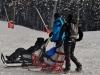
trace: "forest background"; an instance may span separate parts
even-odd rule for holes
[[[51,22],[54,6],[54,0],[0,0],[0,20],[7,21],[14,21],[14,23],[20,25],[33,29],[45,31],[45,28],[41,19],[37,11],[38,10],[41,15],[43,20],[48,28],[51,30],[52,28]],[[57,5],[57,12],[61,13],[62,18],[66,21],[67,17],[67,15],[71,13],[74,14],[75,18],[75,20],[79,20],[79,25],[81,25],[81,26],[84,32],[85,31],[95,31],[100,30],[100,0],[58,0]],[[78,13],[79,11],[79,15]],[[79,19],[78,18],[79,16]]]

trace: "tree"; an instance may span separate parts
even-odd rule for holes
[[[79,12],[80,10],[79,16],[80,20],[79,18],[79,25],[81,25],[83,30],[85,31],[100,30],[100,0],[79,0],[80,1],[78,5],[78,3],[77,0],[58,0],[57,8],[57,12],[61,13],[61,14],[65,21],[66,21],[67,17],[68,14],[70,13],[74,14],[75,18],[75,20],[77,20],[78,14],[78,7],[79,5]],[[51,20],[53,12],[54,1],[50,0],[17,0],[16,5],[16,12],[15,23],[19,24],[23,24],[23,25],[28,27],[33,28],[40,30],[45,30],[44,25],[43,27],[43,23],[40,18],[37,12],[34,8],[34,6],[37,8],[42,16],[43,19],[45,23],[48,27],[49,28],[51,28]],[[13,14],[15,14],[11,11],[13,11],[13,6],[11,6],[11,3],[13,3],[13,0],[2,0],[5,5],[6,8],[8,13],[9,19],[12,19],[13,18]]]

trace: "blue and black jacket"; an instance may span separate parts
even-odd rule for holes
[[[51,41],[55,41],[59,40],[60,30],[61,28],[64,24],[64,22],[62,18],[60,17],[54,21],[53,30],[52,31],[53,35]],[[64,32],[61,38],[64,39],[65,35]]]

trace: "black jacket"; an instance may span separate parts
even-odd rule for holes
[[[66,22],[62,27],[60,31],[60,32],[59,40],[61,40],[61,35],[62,37],[63,32],[65,32],[65,40],[71,41],[70,34],[70,27]],[[82,27],[78,27],[78,32],[79,36],[76,40],[75,38],[76,41],[81,41],[83,37],[83,32],[81,28]]]

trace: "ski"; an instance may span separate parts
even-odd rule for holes
[[[52,74],[63,74],[60,72],[52,72],[46,71],[42,71],[41,68],[37,68],[39,67],[35,68],[31,68],[33,69],[28,68],[29,71],[39,73]]]
[[[5,67],[3,68],[10,69],[25,69],[32,68],[30,69],[35,68],[37,67],[33,66],[8,66],[6,65],[2,67]]]
[[[14,61],[16,62],[7,61],[4,56],[2,52],[1,55],[1,59],[3,63],[3,67],[6,68],[22,68],[27,69],[29,67],[34,68],[35,67],[32,63],[26,62],[23,64],[23,61]]]
[[[36,66],[32,65],[28,64],[30,65],[22,65],[22,63],[6,63],[2,66],[5,68],[21,68],[25,69],[32,68],[36,68]]]
[[[13,68],[14,69],[19,69],[19,68],[23,69],[27,69],[29,67],[25,67],[17,66],[5,66],[7,65],[3,66],[4,68],[9,69]]]
[[[62,71],[59,72],[55,71],[42,70],[42,68],[37,66],[35,67],[37,68],[30,68],[29,66],[28,71],[29,71],[41,73],[50,74],[62,74]]]

